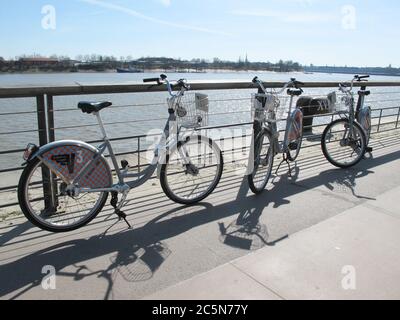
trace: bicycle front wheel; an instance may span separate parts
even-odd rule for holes
[[[254,154],[254,166],[252,174],[248,176],[249,186],[253,193],[258,194],[264,191],[268,183],[271,176],[272,172],[274,157],[272,138],[271,134],[267,130],[263,130],[255,139]]]
[[[330,163],[339,168],[348,168],[354,166],[362,160],[366,149],[366,137],[364,131],[356,121],[351,125],[349,119],[340,119],[331,123],[325,130],[322,137],[322,146],[323,154]]]
[[[303,114],[300,110],[296,109],[293,113],[290,121],[290,125],[288,129],[288,132],[286,144],[288,149],[287,153],[287,157],[290,161],[295,162],[298,157],[301,149],[303,138]]]
[[[194,204],[203,200],[211,194],[217,186],[221,178],[223,169],[223,160],[222,153],[217,144],[210,139],[202,136],[191,136],[185,142],[180,144],[169,153],[166,160],[166,163],[162,165],[160,179],[161,185],[166,195],[174,202],[186,205]]]

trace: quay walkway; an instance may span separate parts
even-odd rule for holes
[[[397,201],[400,194],[400,131],[392,131],[374,135],[371,144],[374,149],[373,157],[366,159],[352,169],[342,170],[334,168],[324,159],[318,146],[305,149],[300,156],[293,177],[289,177],[284,167],[268,187],[268,191],[259,196],[252,195],[244,178],[235,174],[232,165],[227,164],[219,188],[204,202],[194,207],[183,207],[169,201],[162,193],[157,181],[153,180],[131,193],[127,208],[128,218],[134,229],[129,231],[123,222],[118,223],[108,207],[88,226],[68,234],[51,234],[35,228],[21,216],[9,216],[0,223],[0,299],[254,299],[400,299],[400,218]],[[45,290],[42,285],[44,266],[53,266],[56,272],[55,290]]]

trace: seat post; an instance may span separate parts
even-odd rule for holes
[[[103,135],[104,140],[108,141],[108,137],[105,129],[104,124],[101,117],[99,112],[95,112],[95,115],[99,124],[101,131]]]

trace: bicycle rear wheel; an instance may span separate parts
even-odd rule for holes
[[[335,166],[341,168],[348,168],[353,166],[360,162],[363,158],[366,150],[366,140],[365,133],[361,126],[357,122],[353,122],[353,131],[351,134],[351,125],[348,119],[339,119],[327,126],[322,136],[322,150],[324,155],[329,162]]]
[[[372,111],[371,107],[364,107],[360,112],[358,121],[364,130],[365,131],[366,139],[366,146],[370,145],[369,144],[372,128]]]
[[[97,216],[104,206],[108,197],[108,192],[81,193],[77,194],[75,187],[93,189],[111,187],[112,181],[111,171],[105,159],[101,157],[88,168],[86,173],[80,178],[76,185],[67,184],[65,180],[73,181],[77,174],[95,157],[95,151],[81,146],[80,145],[58,145],[31,161],[24,170],[21,176],[18,188],[18,197],[20,206],[26,218],[39,228],[52,232],[67,232],[75,230],[87,224]]]
[[[201,136],[191,136],[183,143],[179,145],[167,155],[166,163],[162,165],[160,179],[161,185],[166,195],[174,202],[186,205],[194,204],[203,200],[211,194],[217,186],[221,178],[223,169],[223,160],[222,153],[218,146],[211,139]]]
[[[271,176],[272,172],[274,157],[273,147],[272,136],[269,131],[263,129],[255,139],[254,150],[254,166],[252,174],[248,175],[248,180],[249,186],[253,193],[258,194],[262,193],[265,189],[268,183]]]

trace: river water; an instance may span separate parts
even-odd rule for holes
[[[116,137],[146,134],[149,130],[162,128],[167,116],[166,103],[167,93],[159,93],[112,94],[104,95],[55,97],[55,123],[57,140],[64,139],[95,140],[99,138],[99,133],[94,117],[82,114],[76,107],[77,103],[82,100],[105,100],[112,101],[115,106],[124,106],[120,108],[111,108],[102,112],[104,122],[109,124],[107,129],[111,137]],[[0,99],[0,151],[24,148],[28,142],[38,143],[38,134],[31,132],[16,132],[33,130],[37,129],[37,120],[35,112],[35,100],[31,98],[22,98],[18,99]],[[158,77],[156,73],[134,74],[102,73],[68,73],[64,74],[0,74],[0,87],[19,86],[30,86],[65,85],[77,83],[84,84],[93,84],[128,83],[138,81],[148,77]],[[250,95],[256,91],[252,90],[215,91],[203,92],[210,96],[210,125],[217,125],[249,122],[251,117],[250,110]],[[327,81],[345,81],[350,79],[352,75],[334,74],[321,74],[254,72],[249,73],[245,72],[219,72],[203,74],[169,74],[169,79],[176,79],[185,78],[189,80],[251,80],[256,74],[265,81],[288,81],[292,76],[303,82],[312,81],[318,82]],[[369,98],[369,103],[373,108],[392,107],[400,101],[400,90],[395,88],[371,88],[372,94]],[[0,169],[9,168],[19,164],[20,154],[0,155]],[[325,95],[335,89],[306,89],[304,94],[317,95]],[[399,81],[396,77],[373,76],[370,81]],[[117,151],[132,150],[132,146],[128,146],[124,143],[117,143]],[[27,112],[23,114],[14,114],[17,112]],[[115,124],[115,122],[129,122]]]

